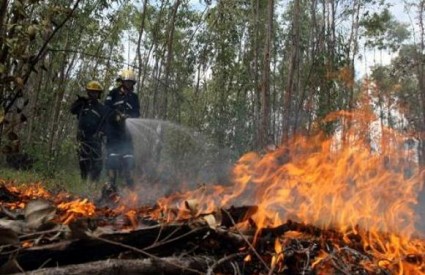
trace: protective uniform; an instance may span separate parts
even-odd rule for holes
[[[129,70],[125,70],[120,74],[121,85],[117,88],[111,90],[105,100],[105,106],[109,107],[112,111],[107,120],[106,135],[107,138],[106,147],[107,152],[106,167],[108,171],[109,181],[103,191],[107,193],[116,191],[116,180],[118,175],[121,175],[125,178],[127,185],[131,187],[133,185],[133,181],[131,173],[134,168],[134,160],[132,140],[130,135],[126,130],[124,121],[128,118],[136,118],[140,116],[140,109],[138,96],[133,91],[133,86],[135,83],[135,77],[133,71]]]
[[[79,143],[78,153],[79,157],[79,162],[81,177],[84,180],[89,179],[93,181],[98,181],[99,179],[102,168],[102,153],[101,134],[107,112],[106,107],[98,100],[103,89],[102,85],[96,81],[89,81],[86,86],[88,97],[80,97],[71,105],[70,112],[77,116],[78,124],[77,139]]]

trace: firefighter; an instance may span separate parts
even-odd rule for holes
[[[102,85],[97,81],[89,81],[85,88],[87,95],[87,97],[78,96],[78,99],[71,105],[70,112],[76,116],[78,120],[77,140],[79,144],[78,149],[79,163],[81,178],[84,180],[98,181],[102,170],[103,163],[102,154],[102,130],[105,119],[107,113],[106,108],[99,100],[103,89]]]
[[[120,77],[119,86],[110,91],[105,100],[105,104],[111,111],[107,121],[106,136],[106,149],[107,153],[106,160],[106,167],[108,175],[108,182],[104,187],[102,193],[102,197],[110,197],[117,189],[117,178],[120,174],[124,177],[128,187],[133,187],[133,178],[132,173],[135,167],[132,142],[131,137],[125,126],[125,120],[128,118],[138,118],[140,115],[140,109],[138,95],[134,93],[135,75],[133,71],[128,69],[121,71]]]

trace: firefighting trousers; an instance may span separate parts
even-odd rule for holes
[[[102,155],[102,146],[100,141],[94,140],[84,140],[80,141],[79,148],[79,163],[81,178],[84,180],[98,181],[101,173],[103,164]]]
[[[116,179],[118,176],[122,176],[125,178],[127,185],[131,186],[133,185],[132,172],[135,167],[132,142],[130,138],[125,138],[121,139],[109,140],[106,146],[107,151],[106,166],[108,173],[110,183],[114,185],[116,184]]]

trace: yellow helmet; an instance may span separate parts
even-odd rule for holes
[[[135,75],[134,71],[130,69],[125,69],[121,71],[120,75],[120,79],[123,81],[131,81],[136,82]]]
[[[94,91],[101,92],[103,91],[103,86],[97,81],[92,81],[88,82],[86,86],[86,90],[90,91]]]

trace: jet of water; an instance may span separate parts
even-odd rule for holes
[[[126,127],[132,138],[136,165],[135,174],[136,183],[144,187],[141,189],[149,190],[149,197],[157,198],[161,196],[176,192],[194,188],[200,185],[207,184],[220,184],[227,183],[229,170],[232,163],[231,152],[226,149],[220,148],[212,141],[200,133],[192,129],[168,121],[152,119],[137,119],[126,119]]]

